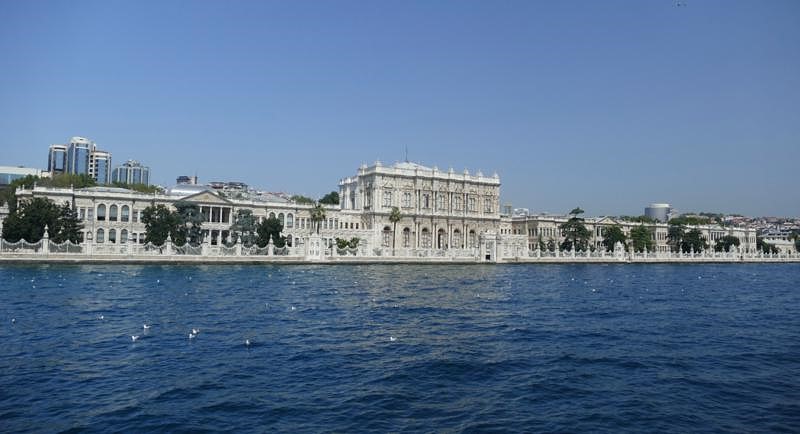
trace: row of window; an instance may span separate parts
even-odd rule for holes
[[[95,243],[100,243],[125,244],[129,241],[133,243],[138,243],[143,244],[145,239],[145,233],[130,233],[125,229],[120,230],[118,233],[116,229],[110,229],[106,230],[102,228],[96,230],[95,239]]]
[[[114,221],[127,222],[131,221],[135,223],[139,221],[141,217],[141,210],[134,210],[133,213],[128,205],[123,205],[119,207],[116,205],[111,205],[107,207],[105,204],[99,204],[96,209],[96,217],[97,221]],[[78,210],[79,219],[86,221],[93,220],[95,217],[95,208],[89,207],[80,207]]]
[[[452,247],[455,248],[464,248],[464,242],[460,230],[456,229],[453,231],[452,238],[453,246],[448,245],[447,232],[443,229],[439,229],[437,233],[436,242],[436,248],[443,249]],[[433,248],[432,235],[428,228],[422,228],[420,234],[420,248]],[[408,226],[401,231],[402,248],[410,248],[412,244],[411,241],[412,231]],[[382,237],[382,243],[384,247],[391,247],[393,233],[390,227],[386,226],[383,230]],[[477,248],[477,235],[474,230],[470,230],[467,237],[466,246],[470,248]]]
[[[388,189],[383,189],[383,200],[382,204],[384,208],[390,208],[395,205],[394,196],[394,190]],[[429,192],[422,192],[420,199],[420,209],[431,209],[434,204],[432,203],[433,194]],[[447,198],[447,194],[439,194],[435,196],[435,210],[445,211],[448,209]],[[400,204],[402,208],[413,208],[413,197],[412,193],[408,191],[404,191],[400,197]],[[454,211],[463,211],[464,201],[463,195],[459,193],[454,193],[452,199],[452,206]],[[470,195],[466,199],[467,212],[477,212],[477,198]],[[487,196],[484,200],[484,212],[489,213],[493,212],[495,199]],[[367,189],[366,202],[366,207],[371,207],[371,193]]]

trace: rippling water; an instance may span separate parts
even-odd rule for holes
[[[422,266],[400,265],[348,266],[0,266],[0,432],[33,431],[211,431],[252,432],[459,431],[566,432],[673,431],[800,431],[800,265],[642,265]],[[187,338],[192,327],[201,330],[195,339]]]

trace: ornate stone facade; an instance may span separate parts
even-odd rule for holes
[[[482,234],[498,230],[500,221],[499,205],[500,181],[498,174],[488,178],[479,172],[473,176],[466,170],[462,173],[455,173],[452,169],[444,171],[409,162],[397,163],[389,167],[377,162],[372,166],[362,165],[355,176],[343,179],[339,182],[340,204],[340,214],[350,216],[358,216],[365,228],[371,230],[374,244],[385,247],[451,249],[477,248]],[[394,207],[399,209],[401,217],[396,226],[388,218]]]

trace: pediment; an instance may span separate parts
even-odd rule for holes
[[[225,205],[233,205],[232,202],[209,191],[202,191],[185,197],[180,200],[185,201],[198,203],[216,205],[214,204]]]
[[[598,224],[606,224],[617,225],[620,223],[619,222],[609,217],[603,217],[597,221],[595,222]]]

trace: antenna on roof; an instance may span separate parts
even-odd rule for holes
[[[406,162],[410,161],[408,159],[408,149],[406,144],[405,149],[405,162]]]

